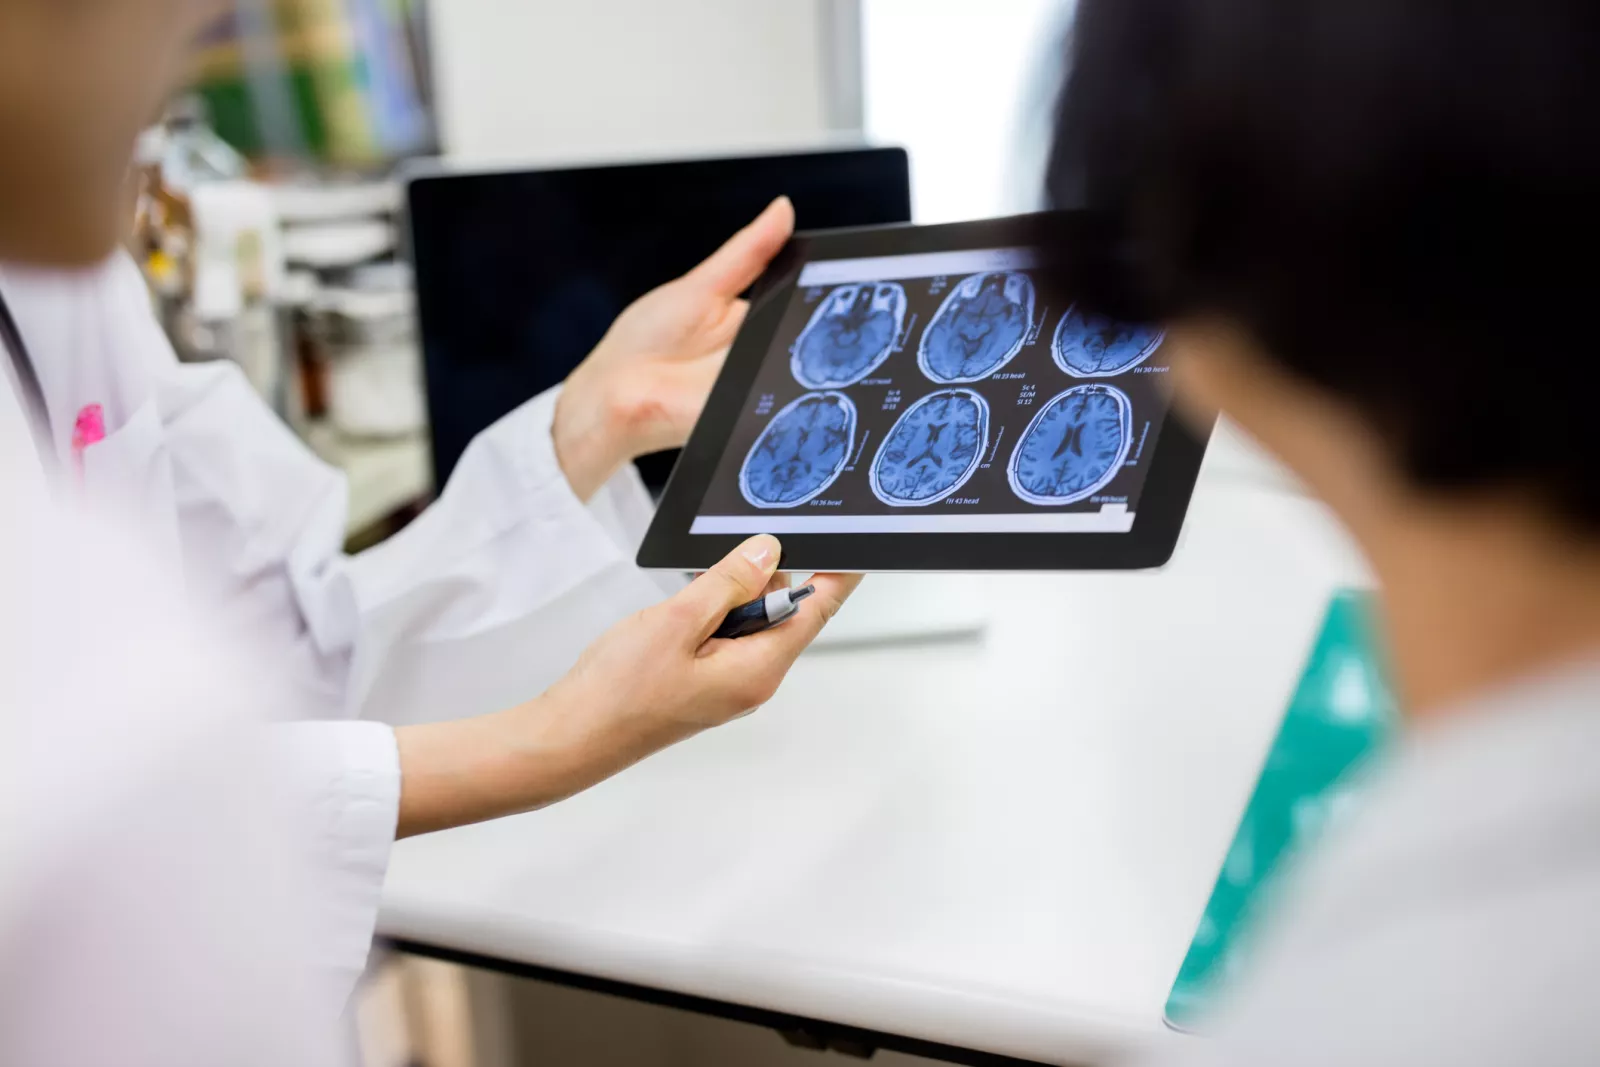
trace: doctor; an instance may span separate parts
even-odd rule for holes
[[[15,265],[0,268],[0,461],[12,516],[65,505],[136,539],[154,571],[168,565],[221,642],[246,649],[289,688],[292,726],[295,776],[318,825],[312,845],[339,885],[316,901],[321,961],[352,978],[365,959],[390,842],[399,837],[540,806],[572,794],[661,748],[759,705],[853,587],[853,580],[822,575],[816,595],[788,625],[746,641],[703,643],[723,613],[773,582],[779,546],[759,537],[660,606],[661,589],[628,562],[648,504],[627,460],[683,441],[745,310],[738,297],[792,230],[792,209],[781,200],[694,271],[631,306],[564,388],[534,399],[475,442],[438,504],[390,544],[352,559],[340,554],[346,488],[266,411],[230,366],[179,367],[150,315],[138,274],[123,257],[106,258],[119,231],[116,190],[136,130],[155,109],[209,5],[182,0],[113,0],[86,8],[47,0],[0,0],[0,257]],[[333,720],[359,713],[412,724],[425,717],[458,719],[420,726]],[[108,434],[87,447],[77,428],[97,414]],[[600,640],[576,655],[605,625],[627,617]]]

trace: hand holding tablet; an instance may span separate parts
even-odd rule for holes
[[[760,531],[783,536],[786,568],[798,570],[989,570],[1153,567],[1165,562],[1173,550],[1204,451],[1204,440],[1173,416],[1161,329],[1085,315],[1056,283],[1053,265],[1037,245],[1043,226],[1070,234],[1072,217],[1055,214],[934,227],[899,227],[803,234],[790,242],[755,289],[751,309],[639,554],[641,566],[691,569],[706,566],[740,538]]]

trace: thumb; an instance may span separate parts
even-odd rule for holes
[[[757,279],[794,231],[795,217],[793,206],[787,197],[778,197],[753,221],[738,232],[709,257],[691,271],[690,277],[726,299],[737,297]]]
[[[670,603],[681,612],[691,631],[692,648],[703,644],[719,626],[729,611],[762,595],[777,569],[782,547],[776,538],[763,534],[748,539],[674,597]]]

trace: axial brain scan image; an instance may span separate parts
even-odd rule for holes
[[[956,491],[971,477],[987,448],[989,409],[984,397],[969,389],[945,389],[931,394],[914,403],[896,422],[877,453],[870,471],[870,484],[875,495],[886,504],[898,506],[921,506],[938,502]]]
[[[1063,505],[1078,502],[1101,490],[1116,476],[1127,456],[1132,435],[1131,404],[1126,394],[1111,385],[1087,384],[1071,388],[1054,397],[1036,415],[1017,444],[1007,468],[1011,488],[1022,500],[1041,505]]]
[[[1036,290],[1030,276],[1017,272],[975,274],[964,279],[949,293],[924,332],[918,355],[919,366],[930,379],[943,383],[975,382],[1000,369],[1019,352],[1032,326]]]
[[[761,508],[786,508],[799,506],[821,493],[837,478],[852,454],[858,415],[853,403],[843,392],[806,393],[780,410],[768,424],[747,455],[739,475],[741,493],[751,505]]]
[[[1159,348],[1164,338],[1164,332],[1154,327],[1123,324],[1098,315],[1084,313],[1075,306],[1069,308],[1056,330],[1052,347],[1055,362],[1065,372],[1076,377],[1106,377],[1122,373],[1141,363]]]
[[[838,388],[851,385],[866,377],[889,357],[904,324],[907,302],[904,288],[896,282],[862,282],[838,286],[819,304],[795,344],[791,360],[792,375],[808,389]]]

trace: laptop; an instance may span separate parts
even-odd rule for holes
[[[442,487],[473,436],[526,400],[562,382],[601,338],[612,321],[633,299],[689,270],[779,195],[794,201],[799,230],[910,222],[911,204],[907,154],[900,148],[872,148],[488,173],[441,173],[414,177],[408,184],[409,223],[430,418],[435,485]],[[638,465],[648,487],[659,493],[672,469],[674,452],[643,458]]]

